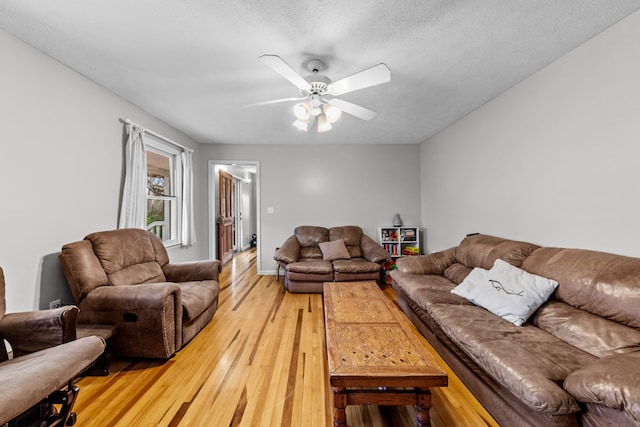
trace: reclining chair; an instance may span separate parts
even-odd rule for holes
[[[0,351],[0,425],[18,426],[23,425],[74,425],[76,416],[71,411],[79,390],[73,383],[73,379],[93,363],[104,352],[105,344],[101,338],[93,336],[76,340],[75,327],[78,308],[74,306],[66,306],[50,310],[6,314],[5,291],[5,282],[2,268],[0,268],[0,345],[4,351]],[[14,354],[6,351],[5,340],[10,344]]]
[[[193,338],[212,318],[217,309],[219,292],[218,273],[222,270],[218,260],[170,263],[167,252],[161,240],[152,233],[142,229],[121,229],[93,233],[86,236],[84,240],[63,245],[59,259],[79,310],[78,327],[83,328],[93,325],[110,325],[116,327],[115,335],[109,339],[109,352],[126,357],[157,358],[167,359]]]

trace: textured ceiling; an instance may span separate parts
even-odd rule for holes
[[[202,143],[316,143],[327,144],[368,143],[420,143],[639,8],[640,0],[395,0],[270,0],[177,1],[173,0],[65,0],[0,0],[0,27]],[[301,132],[293,127],[292,103],[246,108],[247,104],[274,99],[298,96],[297,88],[256,59],[263,54],[277,54],[301,74],[307,74],[303,64],[312,57],[321,58],[329,64],[324,73],[335,81],[383,61],[391,70],[392,82],[341,96],[341,98],[379,112],[372,121],[364,121],[344,114],[329,133]]]

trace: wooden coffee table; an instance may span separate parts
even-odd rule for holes
[[[433,357],[424,347],[408,319],[384,294],[375,282],[324,282],[324,312],[330,383],[333,389],[334,405],[334,426],[346,426],[346,406],[352,404],[399,405],[416,405],[416,420],[418,426],[430,426],[429,409],[431,405],[430,387],[447,386],[448,375],[438,366]]]

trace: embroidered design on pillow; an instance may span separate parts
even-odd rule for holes
[[[489,281],[492,285],[497,291],[502,291],[509,295],[513,295],[522,296],[524,295],[524,290],[521,290],[518,292],[507,289],[503,286],[501,282],[497,281],[498,280],[489,279]]]

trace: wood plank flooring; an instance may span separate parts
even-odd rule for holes
[[[109,365],[110,375],[106,377],[83,377],[77,384],[81,390],[74,409],[78,417],[78,426],[286,426],[323,427],[332,425],[332,398],[328,380],[323,317],[322,298],[321,294],[292,294],[284,292],[282,285],[274,276],[260,276],[256,274],[256,252],[251,250],[236,255],[224,268],[220,276],[221,289],[218,310],[213,319],[189,344],[168,361],[116,359]],[[449,387],[433,390],[432,426],[437,427],[498,426],[495,422],[434,352],[437,359],[449,375]],[[411,407],[348,406],[347,420],[350,427],[415,426],[415,410]],[[393,289],[387,286],[385,293],[395,301]]]

